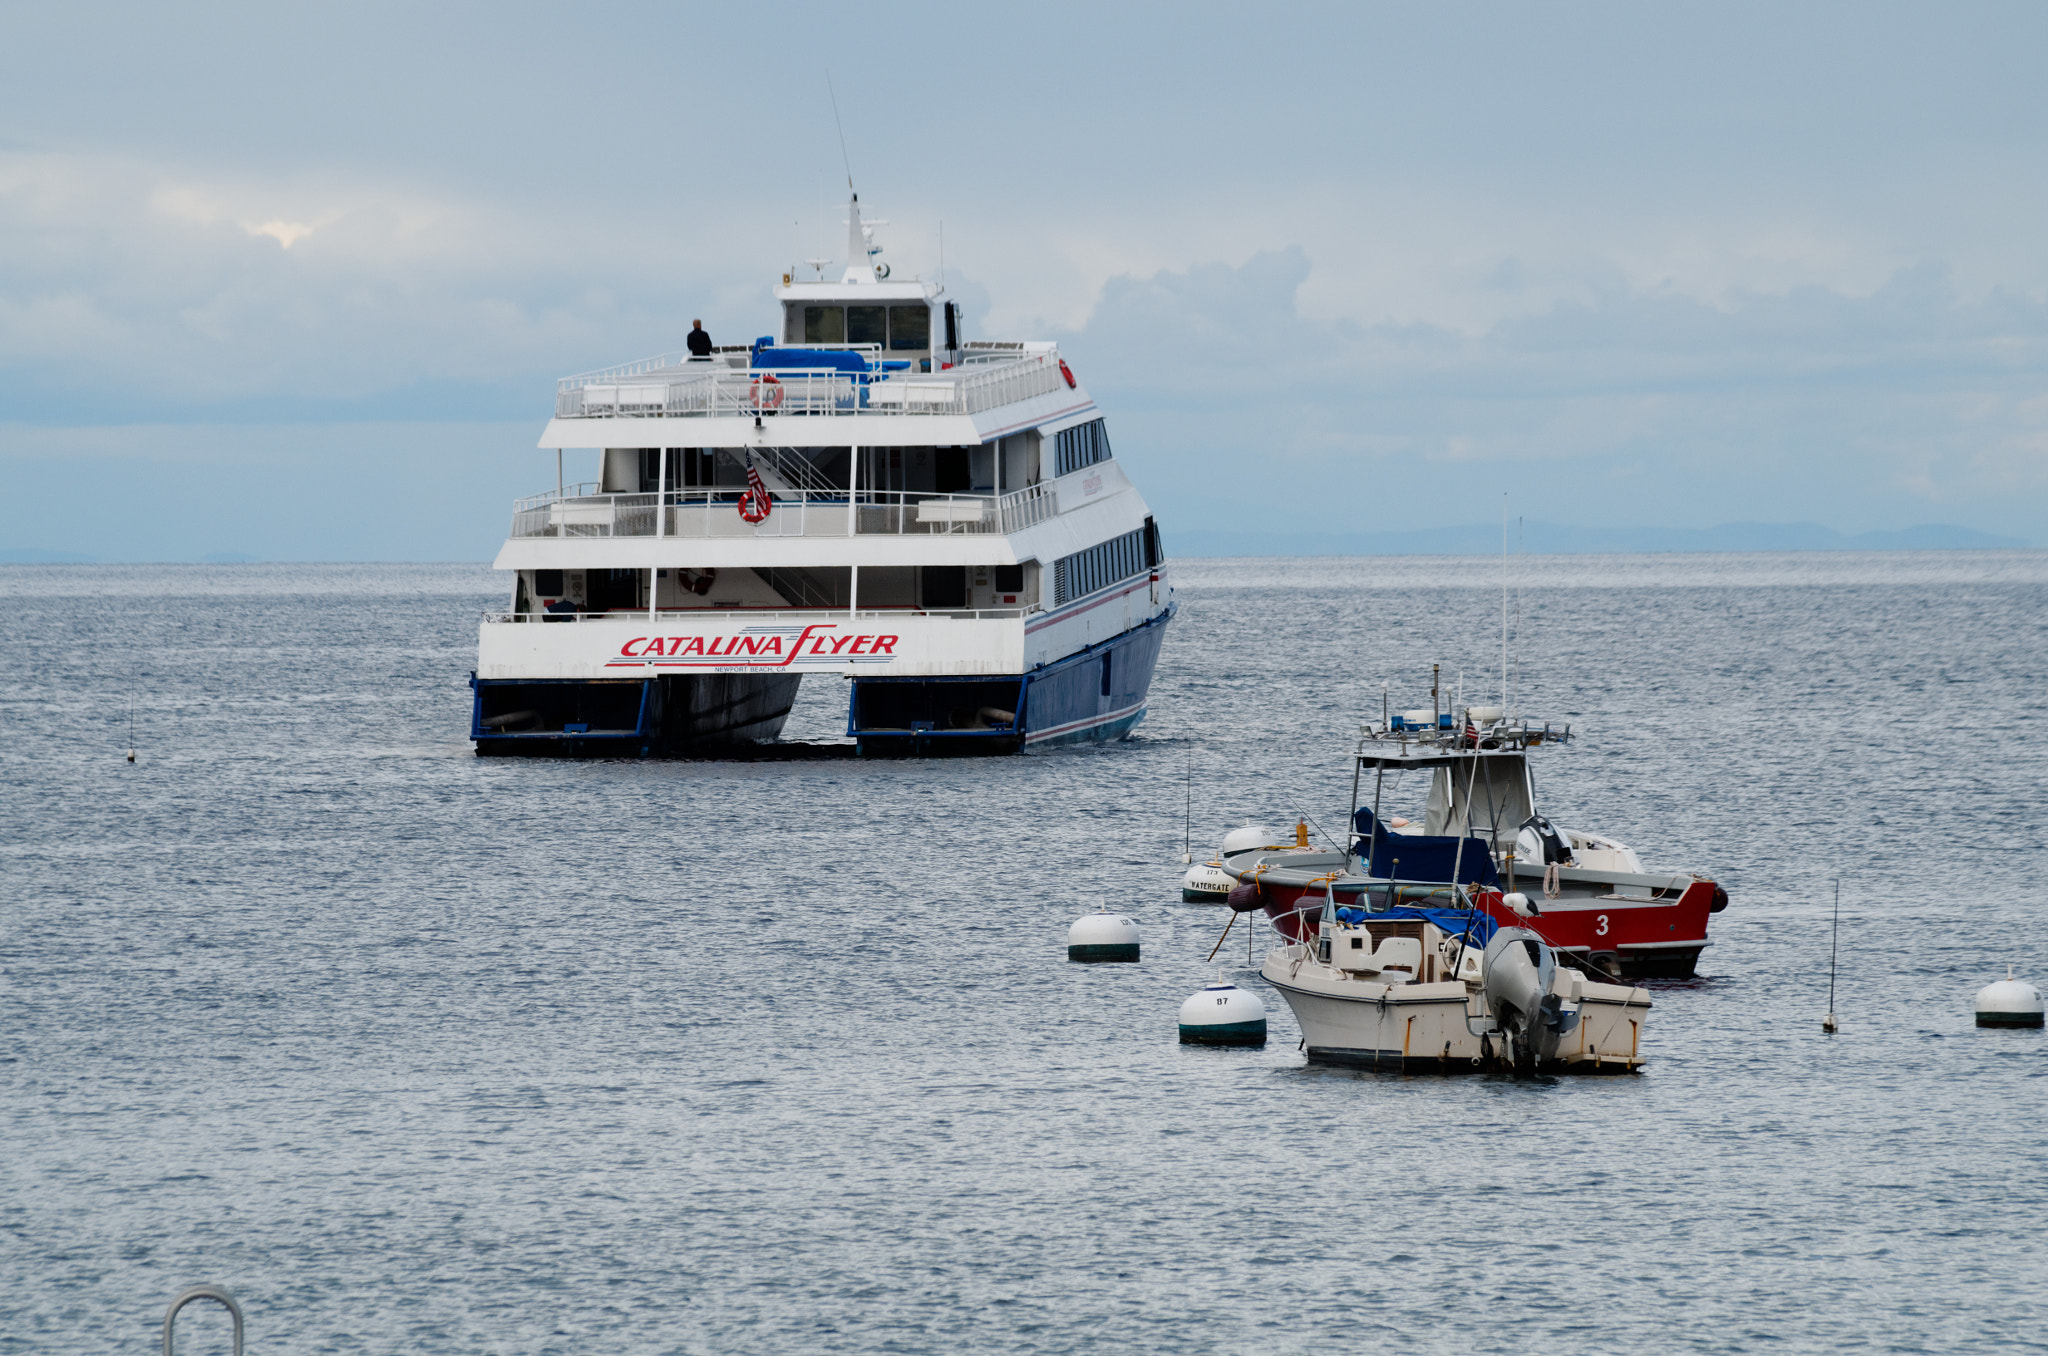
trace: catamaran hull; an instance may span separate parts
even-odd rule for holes
[[[853,679],[848,730],[864,756],[992,754],[1074,743],[1104,743],[1122,739],[1145,717],[1148,694],[1166,627],[1175,610],[1170,606],[1151,619],[1110,638],[1024,674],[993,678],[906,677]]]
[[[474,691],[471,735],[479,756],[634,757],[699,754],[775,739],[783,728],[803,675],[781,674],[689,674],[615,680],[471,680]]]

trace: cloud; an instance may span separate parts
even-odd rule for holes
[[[1239,267],[1212,265],[1111,281],[1090,321],[1061,340],[1111,414],[1119,453],[1132,457],[1157,504],[1210,531],[1293,524],[1304,533],[1468,523],[1484,499],[1559,522],[1706,526],[1719,521],[1822,519],[1848,528],[1901,527],[1942,515],[2033,540],[2048,534],[2048,403],[2039,395],[2048,369],[2048,301],[2008,290],[1969,298],[1939,266],[1903,267],[1866,296],[1811,285],[1707,301],[1612,281],[1586,300],[1561,300],[1471,334],[1443,325],[1326,319],[1306,314],[1300,301],[1315,270],[1301,248],[1261,253]]]
[[[268,236],[277,240],[281,248],[288,250],[296,241],[313,233],[316,227],[310,224],[275,220],[259,224],[242,223],[242,228],[252,236]]]

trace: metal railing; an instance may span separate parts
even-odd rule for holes
[[[953,533],[1012,533],[1057,515],[1058,497],[1053,482],[1043,482],[1001,496],[862,490],[850,500],[845,489],[774,494],[771,514],[761,523],[749,523],[739,514],[740,489],[686,489],[657,494],[597,494],[590,483],[515,500],[510,537],[672,537],[696,539],[948,534]],[[666,500],[657,531],[657,498]]]
[[[1004,351],[961,366],[933,373],[900,372],[851,374],[826,370],[784,369],[757,372],[709,363],[679,366],[666,355],[559,382],[556,418],[910,415],[969,415],[1058,391],[1064,383],[1056,350],[1049,348],[1021,352]]]
[[[606,384],[643,376],[669,368],[689,370],[686,366],[694,361],[694,355],[685,350],[670,352],[612,367],[562,378],[558,382],[558,391],[579,388],[592,384]],[[716,346],[714,353],[721,356],[709,360],[714,363],[728,361],[732,356],[748,354],[751,350],[745,345]]]
[[[180,1311],[193,1302],[201,1300],[211,1300],[219,1303],[227,1309],[232,1321],[232,1356],[242,1356],[244,1345],[244,1319],[239,1305],[231,1293],[221,1286],[212,1284],[199,1284],[180,1292],[170,1303],[164,1319],[162,1334],[162,1347],[164,1356],[174,1356],[176,1319]]]
[[[654,621],[744,620],[753,621],[826,616],[852,621],[885,621],[909,617],[979,620],[1017,620],[1043,611],[1042,606],[1034,605],[988,609],[903,607],[849,611],[845,607],[660,608],[655,615]],[[646,625],[650,620],[648,609],[643,607],[595,612],[523,613],[499,609],[485,609],[481,620],[489,624],[556,623],[594,624],[602,623]]]

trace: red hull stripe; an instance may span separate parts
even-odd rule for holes
[[[1149,588],[1151,580],[1147,576],[1120,590],[1091,600],[1085,600],[1053,613],[1026,628],[1027,635],[1045,627],[1074,617],[1105,604],[1116,601],[1141,588]]]
[[[1099,716],[1087,718],[1032,733],[1026,737],[1028,743],[1115,721],[1143,709],[1146,703],[1140,702],[1131,706]]]

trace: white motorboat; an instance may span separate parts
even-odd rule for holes
[[[1457,1072],[1504,1068],[1571,1073],[1626,1073],[1643,1067],[1642,1029],[1652,1005],[1647,989],[1600,982],[1561,960],[1541,938],[1522,928],[1499,928],[1490,915],[1472,908],[1393,908],[1377,913],[1335,906],[1325,909],[1314,937],[1269,951],[1260,975],[1284,997],[1294,1013],[1310,1060],[1387,1070]]]

